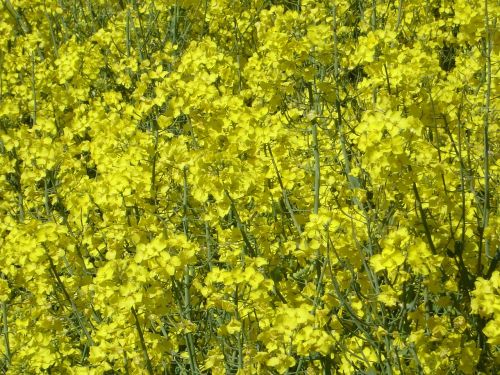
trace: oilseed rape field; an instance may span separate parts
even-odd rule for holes
[[[489,0],[0,0],[0,368],[2,374],[195,374],[389,374],[494,374],[500,372],[500,26],[500,1]]]

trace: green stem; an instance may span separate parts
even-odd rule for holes
[[[231,207],[236,219],[237,226],[241,233],[246,246],[248,252],[250,256],[254,257],[257,255],[256,251],[251,244],[249,239],[245,228],[242,222],[241,221],[240,217],[236,208],[235,202],[230,195],[227,190],[225,191],[226,195],[231,202]]]
[[[299,235],[302,233],[301,227],[296,218],[294,214],[293,209],[291,205],[285,188],[279,171],[275,160],[272,151],[270,144],[267,144],[267,147],[270,154],[271,160],[277,176],[278,182],[281,188],[284,202],[286,207],[295,226]]]
[[[489,118],[491,95],[491,55],[492,45],[491,34],[489,24],[489,19],[488,0],[485,0],[485,12],[484,17],[486,38],[485,43],[486,67],[485,65],[486,77],[486,83],[485,102],[483,118],[483,140],[484,146],[483,151],[484,167],[484,190],[483,213],[480,235],[479,252],[477,264],[477,275],[481,274],[482,266],[481,262],[484,233],[489,222],[489,208],[490,194],[489,181],[490,177],[489,172]],[[485,253],[486,257],[490,257],[490,246],[488,238],[484,242]]]
[[[433,255],[436,255],[437,253],[430,231],[430,230],[425,212],[424,212],[421,200],[416,183],[414,181],[412,185],[412,186],[420,216],[423,224],[426,237],[428,243]]]
[[[35,57],[33,53],[32,55],[32,69],[31,73],[32,77],[31,76],[32,84],[33,105],[33,125],[36,125],[37,119],[37,107],[36,90],[36,86],[35,65]]]
[[[25,35],[31,33],[31,27],[27,21],[24,16],[23,16],[15,9],[10,1],[11,0],[4,0],[4,3],[6,8],[9,13],[14,19],[16,23],[20,29],[22,34]]]
[[[46,7],[45,8],[45,15],[48,23],[52,42],[54,51],[54,55],[57,59],[59,57],[58,52],[58,47],[55,35],[51,17],[47,12]]]
[[[134,307],[131,307],[131,311],[134,317],[135,321],[135,325],[139,335],[140,343],[142,348],[148,374],[152,375],[154,374],[153,369],[147,350],[141,326],[138,318],[137,313]]]
[[[239,331],[237,336],[238,354],[238,368],[241,369],[243,368],[243,344],[242,335],[243,331],[242,329],[240,333]],[[238,309],[238,285],[236,285],[234,295],[235,312],[235,316],[238,321],[240,321],[240,317]]]
[[[315,118],[312,123],[313,152],[315,163],[314,172],[315,170],[314,187],[314,214],[318,214],[319,208],[319,202],[320,180],[320,161],[318,141],[318,135],[317,122]]]
[[[11,360],[11,356],[9,338],[8,319],[7,308],[7,304],[6,302],[2,302],[2,309],[3,331],[5,349],[6,365],[7,369],[10,365]]]
[[[125,30],[126,34],[126,43],[127,57],[130,57],[131,47],[131,35],[130,24],[131,18],[130,9],[127,10],[126,22],[126,26]]]
[[[333,26],[334,48],[334,78],[336,83],[335,87],[336,93],[335,105],[337,114],[337,118],[335,120],[340,142],[342,154],[344,162],[344,171],[349,183],[351,189],[359,188],[360,184],[357,178],[351,175],[350,159],[347,150],[345,137],[343,129],[342,115],[340,99],[340,65],[339,60],[337,28],[336,7],[335,5],[332,10],[333,16]],[[355,198],[355,199],[357,203],[357,198]]]
[[[3,68],[4,54],[2,50],[0,53],[0,101],[2,100],[3,96]]]
[[[191,300],[190,296],[191,274],[192,271],[190,266],[186,264],[184,271],[184,277],[183,286],[184,298],[183,311],[185,319],[191,321]],[[187,171],[187,167],[184,167],[183,172],[183,230],[187,240],[189,233],[188,220],[188,192]],[[196,374],[199,373],[195,356],[195,349],[192,335],[189,331],[185,336],[188,350],[190,365],[192,373]]]
[[[56,269],[52,259],[49,253],[47,248],[45,248],[47,257],[48,257],[50,268],[55,278],[57,283],[61,289],[65,297],[70,304],[72,310],[76,317],[83,332],[86,337],[89,346],[93,346],[93,341],[89,331],[88,330],[86,325],[86,321],[84,317],[80,312],[77,307],[75,303],[69,294]]]

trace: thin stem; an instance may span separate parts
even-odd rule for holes
[[[243,342],[242,337],[243,331],[242,329],[240,333],[239,331],[237,336],[238,354],[238,368],[241,369],[243,368]],[[238,285],[236,285],[234,295],[235,312],[235,316],[238,321],[240,321],[240,315],[238,309]]]
[[[18,200],[19,216],[19,220],[22,224],[24,221],[25,216],[24,207],[24,200],[22,192],[19,189],[18,196]]]
[[[301,227],[296,218],[294,214],[293,209],[291,205],[285,188],[279,171],[275,160],[272,151],[270,144],[267,144],[267,146],[271,159],[274,168],[277,176],[278,182],[281,188],[284,202],[286,207],[295,226],[299,235],[302,233]]]
[[[234,214],[238,229],[240,230],[248,252],[250,256],[254,257],[257,255],[256,251],[251,244],[244,226],[237,211],[235,203],[233,199],[230,195],[227,190],[225,191],[226,195],[231,202],[231,207]]]
[[[127,57],[130,57],[131,47],[131,37],[130,22],[131,18],[130,9],[127,10],[126,23],[126,29],[125,27],[126,35],[126,43]]]
[[[371,24],[371,28],[372,32],[375,31],[377,24],[377,13],[376,8],[377,2],[376,0],[372,0],[372,5]],[[373,103],[374,107],[375,107],[377,100],[377,86],[373,87],[372,96]],[[375,49],[374,56],[375,60],[378,60],[378,53],[377,48]]]
[[[3,68],[4,54],[2,50],[0,53],[0,101],[2,100],[3,96]]]
[[[486,83],[485,102],[483,118],[483,138],[484,146],[483,151],[484,167],[484,190],[483,213],[480,237],[479,252],[477,264],[477,274],[481,273],[482,266],[481,262],[482,252],[482,245],[484,236],[484,232],[489,222],[489,206],[490,196],[489,181],[490,177],[489,172],[489,118],[491,94],[491,53],[492,47],[491,32],[489,26],[489,21],[488,0],[485,0],[485,12],[484,17],[486,38],[485,42],[486,68],[485,66],[486,76]],[[490,257],[489,241],[487,238],[484,242],[485,252],[486,257]]]
[[[158,154],[158,143],[159,133],[157,121],[153,119],[153,147],[154,145],[153,154],[152,166],[151,183],[151,193],[155,211],[157,211],[157,197],[156,174],[156,169]]]
[[[23,35],[29,34],[31,31],[31,27],[24,17],[15,9],[10,1],[11,0],[4,0],[4,3],[7,10],[14,19],[20,30]]]
[[[352,190],[359,187],[359,182],[357,178],[351,175],[351,169],[349,156],[347,151],[345,138],[343,129],[341,105],[340,100],[340,93],[339,82],[340,78],[339,73],[340,66],[339,65],[340,57],[339,59],[337,29],[336,6],[334,6],[332,10],[333,16],[333,26],[334,48],[334,76],[336,84],[336,95],[335,104],[337,116],[335,120],[344,161],[344,171]]]
[[[125,374],[128,375],[129,375],[128,363],[128,359],[125,349],[123,352],[124,358],[124,362]]]
[[[32,85],[33,105],[33,125],[36,125],[37,119],[37,107],[36,90],[36,86],[35,65],[35,57],[33,53],[32,55],[32,66],[31,77]]]
[[[7,304],[6,302],[2,302],[2,311],[3,329],[4,343],[5,349],[6,365],[7,369],[10,365],[11,360],[11,356],[9,338],[8,319],[7,308]]]
[[[314,117],[311,122],[312,140],[313,143],[312,146],[314,158],[314,204],[313,213],[317,214],[319,210],[319,200],[320,178],[320,161],[319,154],[318,137],[317,120],[316,116],[320,116],[317,100],[315,100],[311,83],[307,84],[309,99],[310,110],[314,111]]]
[[[398,14],[397,18],[396,31],[398,30],[401,24],[403,17],[403,0],[399,0],[398,9]]]
[[[315,164],[314,169],[315,173],[314,184],[314,214],[318,214],[319,208],[319,202],[320,180],[320,161],[318,141],[318,136],[317,121],[315,118],[312,122],[312,129],[313,147],[313,151]]]
[[[207,262],[209,270],[210,272],[212,269],[212,259],[211,238],[209,230],[209,226],[207,222],[205,222],[205,232],[207,251]]]
[[[55,35],[51,17],[47,11],[45,1],[44,3],[45,15],[49,25],[49,28],[52,42],[54,51],[54,55],[57,59],[59,57],[58,52],[58,47]]]
[[[412,185],[413,186],[413,190],[420,215],[424,229],[427,240],[428,243],[433,255],[436,255],[437,253],[435,246],[433,242],[426,216],[424,211],[423,208],[421,200],[416,183],[414,181]]]
[[[91,346],[93,345],[93,341],[89,331],[87,330],[86,323],[84,316],[80,312],[77,307],[75,303],[69,294],[64,284],[58,274],[56,268],[50,255],[47,248],[45,248],[47,257],[48,257],[50,268],[55,278],[57,283],[61,289],[65,297],[70,304],[72,309],[74,313],[77,318],[81,328],[87,339],[88,345]]]
[[[144,358],[146,362],[146,366],[148,373],[148,374],[152,375],[154,374],[153,369],[147,350],[143,334],[136,311],[134,307],[131,307],[131,311],[134,317],[135,321],[136,328],[138,332],[141,346],[143,351]]]
[[[49,220],[51,213],[49,202],[49,195],[47,179],[48,178],[47,176],[44,180],[44,203],[46,212],[47,220]]]
[[[186,264],[184,271],[184,283],[183,281],[184,302],[183,311],[185,319],[191,321],[191,297],[190,293],[191,277],[191,273],[192,271],[190,266]],[[188,218],[188,192],[187,171],[187,167],[184,167],[183,172],[183,230],[187,240],[189,235]],[[186,335],[186,339],[191,369],[192,373],[199,373],[195,356],[195,350],[192,335],[189,331]]]
[[[183,172],[183,223],[183,227],[184,235],[188,238],[188,194],[187,173],[187,167],[184,167]]]
[[[233,20],[234,26],[234,42],[236,50],[236,54],[238,69],[238,92],[241,92],[242,88],[242,68],[240,52],[240,42],[239,44],[240,35],[237,23],[236,17],[235,16]]]

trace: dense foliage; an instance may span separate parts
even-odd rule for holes
[[[500,369],[500,255],[499,160],[500,34],[498,30],[499,1],[486,0],[330,1],[293,0],[2,0],[0,10],[0,285],[1,321],[0,366],[6,374],[258,374],[491,374]]]

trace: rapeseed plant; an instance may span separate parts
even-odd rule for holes
[[[500,133],[498,117],[500,42],[498,26],[499,3],[488,0],[425,1],[291,0],[132,0],[108,1],[2,0],[0,10],[0,275],[1,330],[0,365],[4,374],[45,373],[72,374],[140,373],[155,374],[487,374],[499,372],[500,255],[499,166]]]

